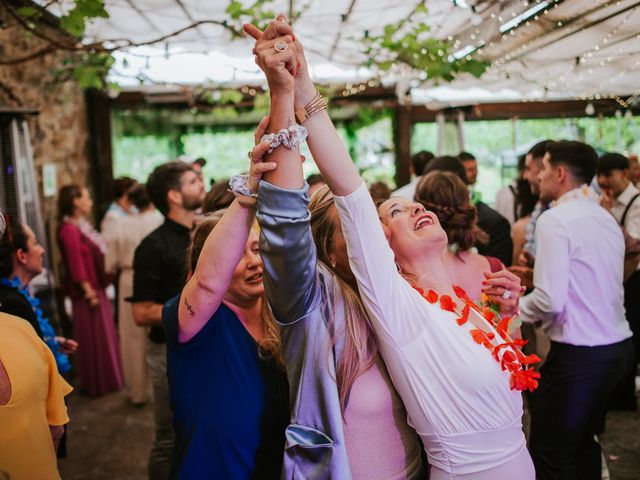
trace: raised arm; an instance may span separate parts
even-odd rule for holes
[[[263,33],[256,29],[260,38],[255,47],[256,62],[265,73],[268,82],[271,102],[270,107],[270,119],[268,129],[270,134],[289,129],[302,129],[295,123],[294,108],[294,77],[297,73],[298,63],[292,29],[283,21],[275,19]],[[304,183],[299,151],[297,145],[289,145],[294,148],[288,148],[284,145],[279,145],[267,157],[268,161],[277,162],[278,169],[266,172],[264,178],[275,186],[290,189],[300,189]],[[246,31],[252,31],[253,26],[247,24]]]
[[[308,132],[307,142],[314,159],[331,190],[336,195],[347,195],[355,191],[362,181],[356,168],[325,109],[306,119],[304,125]],[[316,95],[316,90],[310,78],[302,45],[297,38],[294,43],[298,61],[294,84],[295,92],[294,102],[291,108],[298,109],[308,104]],[[276,30],[279,34],[294,38],[291,28],[281,16],[268,27],[264,34],[258,29],[252,25],[247,24],[244,28],[247,33],[256,39],[257,61],[269,78],[269,74],[260,61],[260,57],[267,48],[271,47],[272,34],[269,29]],[[280,160],[275,160],[279,163],[278,173],[283,174],[280,164]],[[269,181],[273,182],[272,177],[266,177]],[[294,111],[289,111],[292,116]]]
[[[265,293],[279,323],[290,324],[304,317],[319,306],[317,269],[317,254],[310,227],[310,214],[308,210],[308,186],[295,190],[285,190],[263,180],[259,186],[258,219],[260,226],[260,253],[263,261]]]
[[[220,306],[229,286],[235,269],[244,253],[247,240],[255,218],[255,209],[236,198],[208,236],[203,246],[195,271],[183,289],[178,310],[179,332],[179,341],[183,343],[194,337],[204,326]],[[251,173],[248,178],[247,186],[252,193],[256,193],[261,174],[276,167],[274,163],[253,162],[251,168]],[[263,156],[266,144],[259,144],[256,153]]]
[[[304,183],[301,160],[297,146],[292,149],[279,146],[267,158],[277,163],[278,169],[266,173],[259,188],[258,203],[259,207],[258,218],[261,227],[260,238],[260,249],[265,272],[264,281],[267,297],[278,321],[287,324],[295,322],[317,307],[317,297],[316,252],[310,228],[310,215],[308,209],[308,189]],[[260,39],[254,50],[256,61],[265,73],[269,84],[271,103],[269,132],[274,132],[295,124],[294,111],[294,80],[299,64],[295,54],[295,41],[290,27],[284,21],[276,20],[269,25],[264,34],[250,25],[246,26],[248,32],[254,32]],[[256,144],[262,135],[258,132],[256,136]]]

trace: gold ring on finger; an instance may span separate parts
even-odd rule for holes
[[[279,41],[275,43],[274,48],[276,51],[276,52],[280,53],[285,51],[288,49],[288,45],[286,42],[282,41]]]

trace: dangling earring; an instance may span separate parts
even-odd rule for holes
[[[334,270],[336,267],[336,262],[334,261],[330,263],[332,264],[331,265]]]

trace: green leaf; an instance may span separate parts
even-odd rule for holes
[[[83,17],[76,14],[71,14],[71,11],[70,14],[66,16],[61,17],[60,21],[61,25],[67,32],[76,37],[80,37],[84,33],[85,27],[85,22]]]
[[[87,19],[98,18],[107,18],[109,17],[108,13],[105,8],[104,1],[102,0],[76,0],[76,4],[74,8],[70,13],[75,11],[77,15],[81,15]]]
[[[33,7],[22,7],[17,9],[17,11],[21,16],[28,17],[32,17],[36,16],[40,14],[39,10]]]
[[[233,20],[238,20],[243,13],[244,12],[244,8],[241,2],[236,0],[232,0],[226,8],[225,12],[230,15]]]
[[[464,71],[468,72],[477,78],[481,77],[490,65],[490,63],[486,61],[480,61],[471,59],[465,62],[463,66]]]
[[[415,13],[418,14],[423,13],[421,14],[426,14],[428,13],[428,9],[425,4],[421,4],[417,6],[415,10]]]
[[[67,32],[74,36],[79,37],[84,33],[86,26],[86,22],[96,18],[108,18],[109,16],[105,8],[103,0],[76,0],[74,7],[64,16],[60,18],[61,25]]]
[[[81,88],[86,89],[91,88],[102,89],[104,85],[102,77],[99,71],[96,67],[81,65],[75,68],[73,73],[75,78],[78,82]]]

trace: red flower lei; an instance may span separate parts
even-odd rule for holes
[[[500,365],[502,369],[510,371],[510,386],[512,390],[527,390],[532,391],[537,388],[540,374],[533,369],[531,365],[541,360],[536,354],[524,355],[519,348],[528,342],[521,339],[511,339],[508,333],[509,325],[511,318],[505,317],[494,323],[496,315],[490,307],[480,308],[471,300],[463,289],[454,285],[454,290],[457,296],[465,303],[460,315],[456,320],[457,324],[461,326],[467,323],[471,308],[479,313],[496,331],[503,342],[496,345],[491,341],[495,339],[495,334],[491,332],[486,332],[478,328],[472,329],[470,333],[474,342],[490,350],[493,357]],[[432,288],[427,292],[417,287],[413,287],[431,304],[439,303],[441,310],[455,313],[457,305],[449,295],[438,295]],[[503,350],[502,357],[498,354]]]

